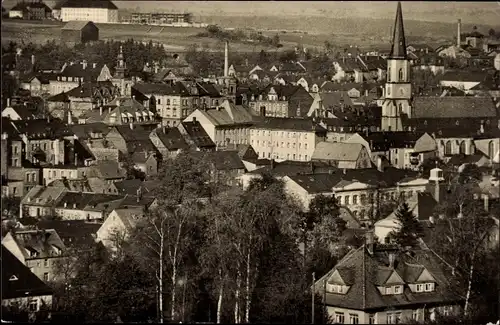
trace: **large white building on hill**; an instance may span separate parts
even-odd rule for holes
[[[95,23],[119,23],[118,13],[118,9],[114,3],[108,0],[69,0],[61,6],[61,19],[63,22],[72,21],[91,21]]]

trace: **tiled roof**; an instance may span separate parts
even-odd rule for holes
[[[358,310],[376,310],[385,309],[389,307],[400,308],[408,306],[422,305],[436,303],[456,303],[464,299],[453,293],[448,280],[451,276],[451,267],[447,266],[432,250],[414,250],[413,254],[401,253],[396,253],[394,268],[389,267],[389,252],[375,249],[374,253],[370,254],[365,245],[350,252],[330,271],[323,277],[315,283],[315,291],[326,298],[325,305]],[[354,282],[346,294],[327,293],[323,296],[324,288],[324,282],[329,280],[335,271],[340,269],[351,272],[348,278],[354,279]],[[436,280],[435,291],[430,293],[413,293],[407,285],[414,282],[420,271],[425,268]],[[395,272],[402,278],[405,283],[402,294],[394,295],[382,295],[377,288],[391,272]]]
[[[452,96],[448,97],[415,97],[412,104],[412,118],[457,118],[480,117],[493,117],[497,116],[497,111],[493,99],[486,97],[455,97]]]
[[[456,70],[452,70],[454,71],[449,71],[445,72],[443,76],[441,78],[442,81],[452,81],[473,82],[480,82],[484,80],[488,75],[488,73],[484,71],[478,71]]]
[[[97,164],[92,165],[91,170],[88,177],[97,177],[103,179],[116,179],[125,177],[126,172],[121,168],[117,162],[113,161],[99,161],[95,163]]]
[[[109,9],[116,10],[118,9],[115,4],[111,1],[107,0],[68,0],[60,7],[63,8],[90,8]]]
[[[153,131],[167,149],[172,151],[180,149],[187,149],[188,146],[184,138],[178,129],[174,127],[170,128],[165,127],[157,129],[153,130]]]
[[[70,101],[69,97],[68,97],[67,93],[63,92],[55,95],[48,98],[47,101],[52,102],[64,102],[69,103]]]
[[[259,175],[265,173],[270,173],[276,177],[280,177],[294,175],[305,174],[328,173],[337,169],[337,168],[321,162],[309,162],[289,161],[277,162],[269,161],[264,159],[260,159],[256,161],[256,165],[265,166],[250,172],[247,174],[254,174]]]
[[[256,121],[252,128],[257,129],[266,129],[287,130],[298,131],[321,132],[327,132],[323,127],[316,123],[312,119],[306,118],[284,118],[266,117],[260,121]]]
[[[51,206],[59,200],[67,190],[65,188],[57,187],[46,187],[37,185],[30,189],[30,191],[22,198],[21,204]]]
[[[73,124],[69,126],[71,130],[78,138],[82,140],[86,140],[90,138],[92,134],[102,134],[103,136],[108,132],[109,132],[110,127],[107,125],[103,123],[99,122],[95,123],[83,124]]]
[[[95,26],[92,21],[69,21],[60,29],[63,30],[77,30],[79,31],[83,29],[87,24],[91,24]]]
[[[87,63],[85,67],[83,63],[77,63],[79,62],[71,64],[66,64],[63,69],[58,75],[62,77],[80,77],[84,78],[84,81],[96,81],[101,72],[105,64],[99,63],[95,64],[95,68],[93,63]]]
[[[69,128],[59,119],[51,119],[48,122],[47,119],[37,119],[33,120],[23,120],[11,121],[20,134],[24,134],[30,139],[39,139],[56,138],[60,137],[69,136],[73,134]]]
[[[234,151],[216,151],[214,152],[210,152],[206,154],[205,158],[210,162],[214,164],[217,170],[235,170],[239,169],[244,170],[245,168],[241,158],[239,157],[238,152]]]
[[[100,223],[92,222],[88,222],[84,220],[46,220],[44,221],[39,221],[36,225],[38,229],[54,229],[67,247],[82,248],[90,248],[95,243],[94,236],[101,225]]]
[[[67,97],[87,98],[93,98],[96,91],[102,91],[106,88],[111,94],[114,86],[110,81],[99,81],[97,82],[85,82],[80,86],[72,89],[66,92]]]
[[[416,141],[425,133],[421,132],[413,132],[402,131],[398,132],[372,132],[367,134],[359,133],[370,145],[372,151],[386,151],[392,148],[414,148]]]
[[[144,215],[143,209],[139,208],[120,208],[115,210],[115,212],[125,226],[127,230],[129,230],[133,229]]]
[[[63,242],[54,229],[48,229],[46,230],[19,230],[14,233],[11,233],[16,243],[21,249],[22,253],[26,259],[33,258],[47,258],[57,256],[59,256],[66,248]],[[29,254],[37,254],[33,256]]]
[[[156,83],[137,83],[132,87],[144,95],[150,95],[148,94],[157,95],[174,95],[185,96],[187,97],[192,95],[186,87],[180,82],[177,82],[172,85],[168,84]]]
[[[138,190],[141,189],[142,191],[142,184],[143,182],[139,179],[130,179],[128,180],[124,180],[116,182],[114,182],[114,184],[120,194],[136,195]]]
[[[352,106],[353,104],[352,100],[351,99],[346,92],[342,91],[337,91],[339,92],[332,92],[320,93],[319,95],[321,99],[322,104],[324,108],[337,107],[338,107],[342,104],[346,105],[347,106]]]
[[[201,122],[195,121],[197,122],[183,122],[178,126],[182,126],[187,133],[190,140],[192,140],[197,147],[202,148],[215,148],[215,144],[208,135],[200,123]]]
[[[213,124],[217,126],[221,126],[241,124],[250,124],[253,122],[253,118],[247,109],[240,105],[235,105],[226,99],[218,108],[204,109],[200,110],[201,114],[205,115]]]
[[[53,293],[52,289],[35,275],[31,270],[20,261],[6,248],[2,244],[2,249],[0,257],[2,268],[2,299],[8,299],[52,295]]]
[[[317,143],[311,159],[316,160],[323,160],[346,161],[355,161],[359,158],[361,150],[363,149],[363,145],[355,143],[344,143],[322,142]]]

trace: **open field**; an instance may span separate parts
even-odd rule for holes
[[[203,45],[215,51],[220,51],[223,47],[223,43],[219,40],[211,38],[201,38],[195,36],[200,32],[205,30],[201,28],[148,26],[144,25],[120,24],[95,24],[99,27],[100,40],[106,40],[110,39],[117,40],[124,40],[132,38],[138,41],[149,42],[150,40],[164,44],[167,51],[182,51],[188,46],[195,43],[201,46]],[[1,34],[2,32],[2,43],[12,41],[29,43],[42,44],[49,40],[54,40],[59,42],[61,37],[61,28],[65,23],[50,21],[34,21],[12,20],[7,19],[2,21]],[[262,49],[268,50],[271,48],[265,46],[239,43],[232,47],[233,50],[245,52],[258,51]]]

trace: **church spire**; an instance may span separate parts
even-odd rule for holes
[[[406,47],[404,31],[402,11],[400,2],[398,2],[395,23],[393,31],[393,36],[391,49],[390,58],[406,58]]]

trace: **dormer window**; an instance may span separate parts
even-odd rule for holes
[[[12,275],[9,279],[9,281],[17,281],[18,279],[19,278],[15,275]]]
[[[433,283],[418,283],[420,284],[416,284],[415,291],[418,292],[433,292],[435,288],[435,284]]]
[[[332,293],[345,294],[346,294],[348,290],[348,286],[335,284],[327,284],[327,291]]]

